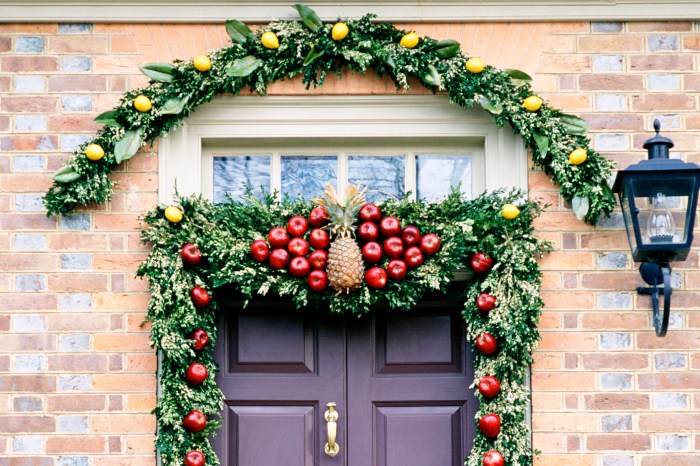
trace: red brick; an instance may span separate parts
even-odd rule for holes
[[[545,455],[535,455],[533,459],[533,466],[591,466],[596,464],[596,456],[592,454],[561,454],[557,455],[553,454],[547,454]]]
[[[625,113],[616,114],[612,113],[597,113],[595,114],[583,114],[579,116],[589,123],[590,129],[594,131],[598,130],[605,131],[618,131],[625,130],[642,131],[644,128],[644,120],[641,115]]]
[[[104,314],[86,315],[61,313],[47,316],[47,326],[50,331],[93,331],[108,330],[109,316]]]
[[[639,417],[639,429],[643,431],[660,432],[683,432],[700,430],[700,413],[684,413],[681,415],[675,414],[641,414]]]
[[[92,425],[94,432],[105,432],[121,434],[130,433],[151,433],[155,431],[155,416],[152,415],[140,414],[118,415],[112,414],[103,416],[93,416]]]
[[[2,337],[2,346],[3,350],[8,352],[19,351],[48,351],[56,349],[56,335],[40,334],[9,334]]]
[[[56,254],[42,253],[18,253],[8,254],[0,253],[0,264],[12,264],[12,269],[17,272],[34,271],[38,271],[58,268],[58,257]]]
[[[628,240],[625,232],[621,230],[617,231],[606,231],[596,230],[595,232],[582,234],[580,236],[581,249],[587,249],[611,251],[622,251],[626,252],[628,248]]]
[[[51,412],[76,412],[99,411],[104,410],[105,406],[105,395],[89,395],[81,394],[79,395],[54,395],[47,397],[48,403],[48,410]]]
[[[596,374],[592,372],[567,372],[555,373],[543,372],[541,373],[533,372],[532,377],[532,384],[533,390],[540,391],[570,391],[593,390],[595,386]]]
[[[598,423],[598,415],[593,413],[568,413],[565,415],[554,416],[550,413],[540,413],[535,411],[532,415],[534,432],[571,432],[571,426],[576,426],[580,431],[587,432],[595,431]]]
[[[101,453],[105,451],[106,441],[106,437],[84,436],[52,436],[47,438],[46,443],[46,453],[50,454],[69,453]]]
[[[87,232],[82,232],[78,235],[71,233],[65,233],[53,234],[48,237],[48,245],[50,250],[63,251],[98,251],[106,249],[107,237],[105,234],[95,234]]]
[[[689,91],[700,91],[700,75],[684,75],[683,78],[683,89]],[[690,128],[690,122],[688,122],[689,126]]]
[[[673,466],[697,466],[698,456],[691,454],[687,455],[679,454],[674,454],[670,457],[668,453],[663,453],[665,454],[654,456],[643,456],[641,460],[641,466],[668,466],[672,459]]]
[[[649,410],[650,404],[649,395],[644,394],[622,393],[599,393],[601,394],[589,395],[584,396],[584,405],[586,409],[593,410],[612,411]]]
[[[594,307],[594,295],[589,292],[556,292],[542,291],[541,296],[545,303],[545,307],[550,310],[555,309],[563,310],[574,309],[589,309]]]
[[[94,225],[96,230],[111,231],[117,231],[122,232],[130,230],[141,230],[143,226],[142,221],[132,214],[117,214],[102,213],[94,215]]]
[[[630,57],[630,65],[632,71],[689,71],[693,70],[693,58],[688,55],[668,54],[670,55],[639,55]]]
[[[700,347],[700,336],[699,332],[672,330],[663,338],[658,338],[653,331],[651,332],[640,333],[637,337],[637,347],[641,349],[681,349],[696,348]],[[680,309],[675,304],[676,293],[673,293],[673,310]],[[647,312],[651,315],[651,306],[648,304]],[[638,306],[641,310],[646,308]]]
[[[647,21],[642,21],[638,22],[631,22],[627,23],[628,31],[633,32],[687,32],[692,31],[692,22],[670,21],[659,21],[655,22]]]
[[[11,38],[9,37],[0,37],[0,53],[11,51],[12,47],[11,42]]]
[[[112,333],[108,334],[98,334],[94,335],[94,350],[126,351],[151,351],[149,343],[149,335],[145,333]]]
[[[542,339],[539,346],[539,350],[593,350],[597,348],[597,339],[595,334],[591,333],[572,333],[568,331],[562,331],[558,332],[552,331],[545,331],[541,333]]]
[[[55,432],[55,422],[53,417],[47,416],[34,416],[28,415],[20,416],[10,415],[12,416],[0,415],[0,425],[3,425],[3,433],[30,433],[51,432]]]
[[[80,75],[76,76],[51,76],[49,79],[49,92],[61,92],[78,91],[82,92],[91,91],[105,91],[107,88],[107,82],[106,77],[93,75]]]
[[[0,331],[7,331],[9,330],[10,322],[10,316],[8,315],[0,315]],[[4,308],[4,312],[5,311],[11,310],[11,309]]]
[[[108,279],[107,275],[101,274],[74,272],[69,273],[53,274],[48,274],[48,288],[53,291],[62,292],[87,292],[106,291],[108,287]]]
[[[649,368],[649,356],[642,354],[616,353],[607,353],[605,354],[585,354],[581,355],[583,369],[589,370],[612,369],[637,370]]]
[[[695,108],[695,97],[684,94],[664,94],[657,93],[653,94],[632,95],[632,109],[638,111],[656,111],[654,112],[673,110],[691,110]]]
[[[58,61],[56,57],[32,55],[26,56],[9,56],[0,58],[0,68],[4,73],[35,72],[53,72],[58,71]]]
[[[700,373],[678,372],[674,372],[666,373],[657,372],[653,373],[646,373],[637,375],[640,389],[647,390],[686,390],[691,387],[700,387]]]
[[[48,355],[48,367],[49,371],[58,372],[79,372],[83,373],[96,372],[105,372],[107,368],[107,359],[105,355],[97,354],[81,354],[79,355],[65,354],[59,355]]]
[[[700,50],[700,36],[696,35],[686,36],[682,37],[683,43],[683,48],[686,50],[692,50],[696,51]]]
[[[599,53],[608,52],[640,52],[644,50],[644,38],[640,35],[609,35],[584,35],[579,38],[579,52]]]
[[[651,449],[651,439],[649,435],[637,434],[622,434],[606,433],[608,434],[588,435],[586,439],[586,449],[594,451],[645,451]]]
[[[603,313],[599,313],[587,312],[582,314],[582,328],[586,329],[603,330],[612,330],[616,329],[629,330],[645,330],[649,328],[649,317],[643,312],[638,311],[628,312],[618,312],[608,311]]]
[[[586,289],[605,290],[629,290],[634,289],[639,285],[643,283],[638,272],[609,271],[609,272],[586,273],[581,275],[581,286]]]
[[[640,90],[643,89],[643,77],[639,75],[607,74],[591,74],[579,76],[579,85],[582,90],[587,90],[598,91],[603,90],[626,91]]]
[[[48,113],[55,112],[57,109],[58,98],[53,96],[33,96],[29,98],[25,96],[20,97],[14,96],[4,96],[0,102],[0,111],[11,113]]]
[[[132,354],[127,356],[127,371],[131,373],[145,372],[150,374],[155,372],[157,368],[157,359],[155,355],[150,354],[146,355],[142,354]]]
[[[48,130],[52,132],[62,133],[60,132],[72,133],[90,131],[96,131],[102,127],[103,125],[94,122],[94,116],[78,114],[79,115],[61,115],[49,116],[48,121]]]
[[[109,43],[107,37],[76,35],[66,36],[50,37],[48,43],[47,50],[51,53],[85,53],[90,54],[94,53],[107,52]]]
[[[6,294],[2,299],[2,307],[4,311],[14,311],[29,310],[40,311],[57,310],[57,297],[55,294],[33,293],[14,293],[12,294]],[[0,331],[3,331],[2,317],[0,317]]]

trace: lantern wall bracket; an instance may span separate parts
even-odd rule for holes
[[[670,316],[670,304],[672,292],[671,281],[671,269],[669,263],[660,263],[644,262],[640,267],[640,273],[645,282],[652,287],[637,287],[637,293],[641,295],[651,295],[653,316],[653,323],[657,337],[662,337],[666,335]],[[660,311],[659,298],[659,294],[664,295],[663,315]]]

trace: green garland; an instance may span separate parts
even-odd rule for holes
[[[312,205],[302,200],[277,202],[270,195],[262,202],[250,197],[247,203],[214,204],[200,197],[178,198],[176,202],[183,213],[183,220],[175,224],[164,218],[164,207],[155,208],[144,219],[151,224],[143,233],[143,241],[152,244],[152,251],[137,273],[149,279],[151,295],[147,318],[152,322],[151,344],[162,353],[162,392],[155,411],[158,424],[157,447],[166,466],[183,464],[183,458],[191,449],[203,451],[208,464],[219,464],[207,438],[216,432],[220,423],[212,421],[202,433],[187,433],[182,425],[183,418],[191,409],[199,409],[209,417],[220,415],[223,395],[214,382],[213,342],[197,355],[188,336],[193,330],[203,328],[215,341],[217,304],[213,298],[206,308],[195,308],[189,292],[197,284],[215,298],[219,287],[231,285],[248,300],[270,294],[290,297],[298,307],[322,306],[335,313],[358,314],[369,312],[372,305],[385,303],[394,308],[409,310],[428,291],[445,291],[455,269],[469,269],[469,256],[478,251],[487,252],[495,261],[489,273],[464,283],[462,293],[468,340],[472,342],[484,331],[493,334],[499,342],[499,352],[489,357],[474,350],[474,381],[486,375],[496,376],[502,383],[502,394],[488,400],[477,392],[480,403],[477,417],[496,412],[502,420],[502,431],[495,441],[478,432],[466,465],[479,466],[485,453],[492,449],[501,452],[508,465],[532,465],[532,452],[525,415],[530,393],[525,385],[526,373],[539,338],[537,324],[542,304],[539,294],[540,278],[537,257],[549,250],[550,245],[535,238],[532,222],[542,209],[533,201],[523,202],[522,192],[495,192],[467,202],[459,191],[455,191],[440,203],[404,200],[389,200],[380,205],[383,214],[398,217],[403,225],[417,225],[421,231],[438,233],[442,243],[441,250],[419,267],[410,271],[403,281],[390,281],[385,289],[373,290],[363,283],[360,289],[348,295],[336,296],[331,288],[319,293],[310,290],[305,278],[294,278],[285,270],[273,270],[267,264],[254,261],[250,252],[251,241],[265,237],[272,227],[284,225],[294,215],[308,216]],[[195,361],[205,363],[211,374],[202,386],[190,387],[183,378],[187,367]],[[203,252],[203,259],[196,267],[183,264],[179,251],[186,243],[194,243]],[[485,315],[476,308],[476,297],[485,291],[496,297],[496,308]],[[521,214],[508,221],[500,214],[504,203],[517,203]],[[386,257],[379,265],[386,266]]]
[[[238,94],[245,86],[262,95],[272,82],[302,74],[307,87],[322,85],[328,72],[340,75],[344,68],[365,73],[370,67],[379,75],[389,75],[399,88],[408,89],[410,78],[415,77],[436,92],[445,92],[451,101],[465,108],[480,106],[491,113],[497,126],[509,125],[521,136],[533,155],[534,163],[552,176],[578,217],[594,225],[601,215],[610,215],[615,202],[607,182],[614,164],[590,148],[586,122],[544,104],[534,112],[523,107],[524,100],[531,95],[530,76],[518,70],[499,70],[489,66],[474,74],[464,68],[468,57],[461,53],[457,41],[436,41],[425,36],[411,49],[399,42],[406,33],[390,24],[373,22],[373,15],[346,22],[350,33],[340,41],[332,39],[332,24],[323,24],[313,10],[302,5],[295,5],[303,21],[277,21],[254,33],[245,24],[234,20],[225,23],[234,45],[210,52],[211,70],[199,71],[192,62],[156,63],[144,65],[140,70],[153,80],[148,87],[127,92],[117,107],[98,116],[96,121],[105,125],[90,142],[80,146],[69,161],[53,175],[55,182],[46,194],[44,200],[48,215],[73,213],[77,207],[108,202],[115,184],[108,176],[121,162],[135,155],[138,149],[178,126],[198,106],[223,93]],[[98,144],[106,153],[100,161],[89,160],[85,155],[87,144]],[[273,31],[279,40],[279,48],[264,47],[260,39],[264,31]],[[569,154],[577,148],[585,149],[588,158],[580,165],[569,164]],[[141,94],[148,97],[154,106],[151,110],[139,111],[134,108],[134,99]]]

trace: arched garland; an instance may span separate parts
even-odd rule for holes
[[[116,166],[135,155],[139,148],[178,126],[198,106],[223,93],[237,94],[246,86],[263,95],[269,83],[301,74],[307,86],[322,84],[327,73],[341,74],[343,67],[365,73],[370,67],[379,75],[389,75],[399,88],[408,89],[410,77],[416,77],[436,92],[445,92],[451,101],[465,108],[479,105],[492,114],[497,126],[509,124],[523,139],[533,155],[534,162],[553,178],[578,217],[594,225],[601,214],[610,215],[615,201],[607,182],[613,163],[590,148],[585,121],[548,106],[531,93],[528,74],[515,70],[499,70],[489,66],[464,68],[468,58],[461,52],[456,41],[437,41],[412,34],[402,42],[407,33],[389,24],[372,22],[373,15],[346,22],[346,36],[334,35],[331,24],[323,24],[313,10],[302,5],[295,5],[303,21],[277,21],[254,33],[240,21],[226,21],[226,28],[234,43],[229,47],[213,51],[199,62],[151,63],[140,69],[153,80],[148,87],[127,92],[117,107],[98,116],[96,121],[105,125],[90,142],[80,146],[69,161],[53,175],[55,182],[44,198],[48,215],[72,213],[78,206],[106,203],[111,198],[114,182],[108,177]],[[260,40],[266,32],[267,41]]]
[[[542,304],[539,294],[540,276],[537,257],[549,250],[549,244],[536,239],[531,222],[540,212],[540,205],[524,200],[521,192],[484,194],[467,202],[459,191],[455,191],[440,203],[391,199],[380,205],[383,214],[397,217],[405,225],[416,225],[422,233],[433,232],[441,238],[441,249],[400,281],[390,280],[384,289],[371,289],[363,282],[361,288],[348,295],[338,296],[329,288],[321,292],[310,291],[306,278],[295,278],[286,270],[273,270],[268,264],[255,261],[251,253],[251,242],[266,237],[271,228],[285,225],[293,215],[309,216],[312,205],[302,200],[278,202],[269,195],[263,202],[250,198],[247,202],[216,205],[198,196],[176,198],[177,210],[154,209],[144,218],[151,226],[144,231],[143,240],[152,244],[152,251],[137,273],[149,279],[151,295],[147,318],[152,322],[151,341],[162,354],[161,390],[156,411],[158,430],[157,447],[166,466],[182,465],[187,453],[202,452],[207,465],[219,464],[208,439],[220,426],[212,419],[222,411],[222,394],[214,380],[213,348],[216,337],[217,292],[223,286],[230,285],[250,300],[266,295],[288,296],[301,309],[308,306],[323,307],[334,313],[363,314],[377,303],[408,311],[429,291],[445,291],[455,270],[475,268],[470,259],[478,252],[486,253],[494,261],[464,283],[461,296],[464,301],[463,316],[467,325],[467,338],[474,345],[477,338],[487,333],[494,335],[498,348],[495,354],[486,354],[474,347],[474,386],[480,405],[475,422],[487,415],[487,426],[479,426],[473,448],[465,461],[468,466],[481,466],[483,458],[492,450],[502,455],[506,465],[531,466],[533,454],[525,418],[530,390],[523,384],[539,337],[537,324]],[[201,411],[209,420],[202,432],[190,432],[183,425],[183,419],[193,410]],[[185,380],[188,367],[201,362],[210,372],[201,385],[194,385]],[[195,266],[182,261],[181,250],[187,243],[194,243],[203,255]],[[199,351],[194,350],[193,332],[202,329],[209,335],[210,343]],[[476,385],[482,380],[500,384],[500,394],[481,392]],[[476,301],[490,296],[495,298],[495,308],[483,313]],[[505,203],[517,203],[521,213],[509,211],[501,211]],[[377,264],[386,268],[388,258]]]

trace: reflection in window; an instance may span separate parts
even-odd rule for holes
[[[227,194],[239,201],[249,188],[256,197],[261,198],[264,190],[270,192],[270,156],[231,156],[229,157],[215,157],[213,161],[213,191],[215,203],[227,203]]]
[[[402,198],[405,192],[404,187],[405,181],[404,156],[350,156],[348,159],[348,183],[368,187],[367,196],[366,197],[368,202],[379,202],[389,197]]]
[[[452,188],[461,183],[461,190],[469,200],[472,192],[471,179],[471,156],[452,156],[422,155],[416,157],[416,175],[417,197],[431,201],[439,200],[448,195]]]
[[[286,195],[291,198],[295,198],[301,194],[305,199],[317,197],[322,193],[327,183],[332,183],[337,190],[337,156],[281,156],[281,187],[282,195]]]

